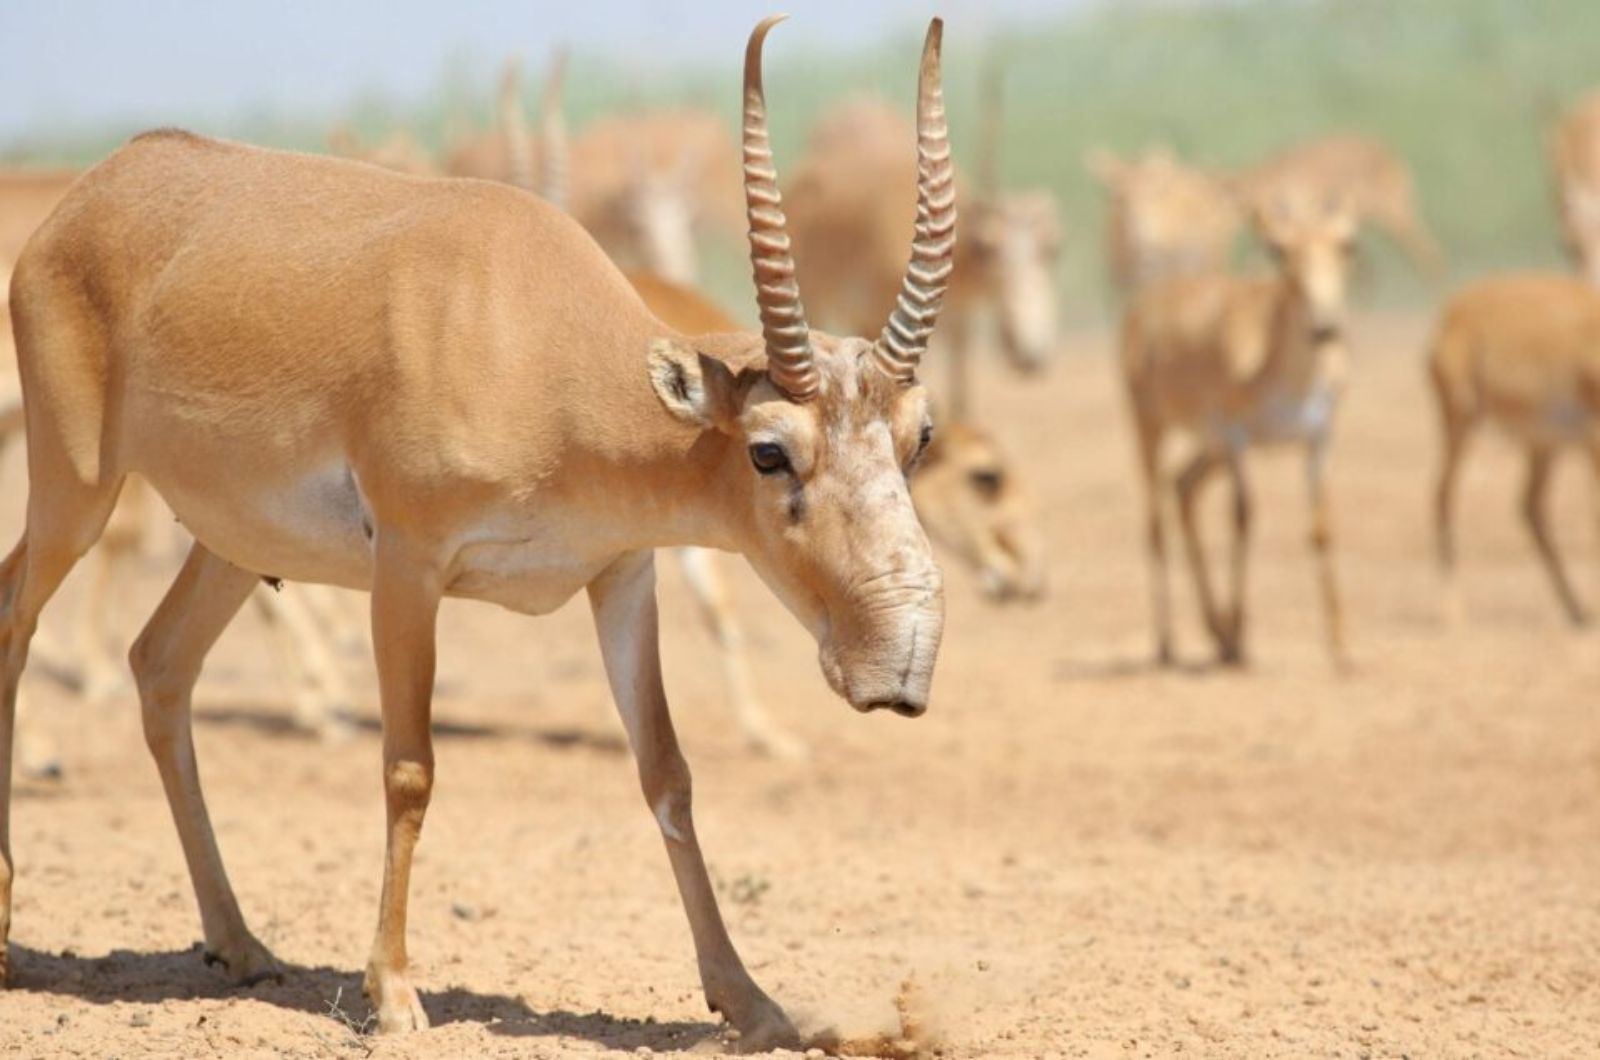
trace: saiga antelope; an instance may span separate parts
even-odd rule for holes
[[[338,156],[369,163],[400,172],[421,176],[432,176],[439,172],[435,159],[411,133],[403,129],[394,130],[383,139],[375,143],[362,142],[348,124],[340,124],[329,132],[327,140],[328,151]]]
[[[893,235],[909,220],[911,203],[902,192],[912,179],[902,146],[914,138],[903,117],[877,100],[863,99],[841,103],[818,120],[798,171],[786,191],[796,258],[817,313],[842,330],[858,331],[893,305],[895,286],[906,261],[905,249]],[[965,365],[978,316],[993,316],[1002,349],[1013,366],[1027,372],[1043,366],[1058,337],[1056,279],[1060,239],[1059,217],[1053,198],[1044,191],[999,192],[993,162],[983,166],[984,179],[974,196],[958,182],[958,196],[964,203],[964,238],[957,254],[946,324],[954,390],[966,392]],[[986,120],[993,126],[1000,119],[991,106]]]
[[[1562,116],[1551,143],[1552,163],[1564,232],[1569,251],[1591,284],[1600,287],[1600,92],[1592,92]]]
[[[1130,400],[1148,509],[1148,548],[1152,571],[1157,659],[1167,665],[1173,657],[1166,554],[1163,443],[1173,432],[1191,436],[1195,451],[1175,482],[1181,529],[1204,621],[1222,662],[1236,664],[1244,660],[1246,564],[1252,509],[1245,473],[1245,451],[1256,446],[1298,442],[1306,447],[1312,521],[1311,542],[1318,565],[1330,651],[1338,664],[1347,662],[1341,611],[1333,567],[1330,514],[1324,474],[1333,413],[1347,371],[1343,319],[1349,254],[1356,224],[1352,209],[1343,201],[1301,196],[1265,202],[1255,214],[1256,229],[1276,258],[1276,276],[1257,278],[1215,275],[1170,280],[1145,290],[1128,308],[1121,332],[1121,361]],[[1196,506],[1202,488],[1216,471],[1227,470],[1234,492],[1231,604],[1225,610],[1216,599],[1198,532]]]
[[[1105,149],[1092,150],[1084,164],[1107,192],[1105,243],[1107,270],[1115,292],[1125,298],[1164,278],[1226,270],[1242,219],[1238,204],[1224,182],[1204,171],[1182,163],[1168,149],[1157,147],[1125,160]]]
[[[1237,194],[1247,203],[1262,204],[1279,197],[1303,193],[1348,199],[1359,224],[1371,223],[1395,241],[1424,275],[1435,276],[1443,270],[1444,260],[1438,244],[1423,219],[1416,200],[1413,177],[1407,164],[1379,141],[1350,133],[1324,136],[1281,151],[1233,178]]]
[[[206,652],[264,574],[370,590],[382,712],[388,836],[378,928],[364,984],[386,1032],[428,1025],[408,972],[405,930],[409,870],[434,779],[429,719],[438,602],[446,595],[482,599],[536,615],[587,589],[607,671],[687,911],[708,1003],[727,1017],[749,1050],[796,1043],[793,1025],[747,974],[724,928],[692,824],[688,771],[674,736],[660,677],[651,550],[690,542],[742,552],[817,639],[823,676],[857,710],[925,711],[944,616],[941,580],[905,480],[931,436],[926,396],[915,375],[938,313],[953,259],[955,206],[939,71],[941,22],[931,22],[918,78],[918,219],[902,295],[877,341],[812,332],[801,308],[768,139],[759,61],[770,18],[752,32],[745,58],[745,181],[762,335],[685,338],[655,320],[601,250],[564,214],[533,196],[497,184],[416,179],[356,163],[256,149],[167,131],[137,138],[77,183],[19,260],[10,290],[29,431],[30,490],[25,533],[0,568],[0,644],[4,650],[1,939],[10,915],[9,776],[16,687],[40,610],[102,528],[125,474],[143,473],[197,537],[183,570],[131,651],[146,729],[195,884],[207,948],[242,982],[273,972],[273,958],[247,929],[226,878],[201,795],[190,728],[191,689]]]
[[[497,93],[493,128],[458,141],[447,153],[443,169],[450,175],[498,181],[534,191],[539,180],[540,155],[529,132],[522,102],[521,59],[513,55],[503,67]],[[558,83],[564,61],[563,55],[557,53],[550,74],[552,84]],[[542,105],[543,110],[549,110],[549,102]]]
[[[1460,618],[1455,581],[1454,495],[1465,445],[1476,425],[1486,420],[1527,449],[1527,476],[1521,500],[1521,512],[1562,607],[1573,625],[1585,625],[1587,616],[1567,576],[1548,525],[1546,498],[1556,456],[1566,447],[1583,447],[1600,473],[1600,293],[1587,280],[1557,275],[1526,274],[1484,279],[1464,289],[1449,302],[1441,314],[1430,351],[1429,375],[1440,412],[1443,446],[1435,497],[1436,545],[1451,620]]]

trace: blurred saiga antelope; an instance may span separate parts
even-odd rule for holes
[[[1121,363],[1130,400],[1147,506],[1157,660],[1166,665],[1173,659],[1164,520],[1166,485],[1164,442],[1174,433],[1190,436],[1194,452],[1174,482],[1180,525],[1204,621],[1222,663],[1244,662],[1246,566],[1253,510],[1244,467],[1249,448],[1289,443],[1305,446],[1311,507],[1311,544],[1317,561],[1329,646],[1337,664],[1347,662],[1341,610],[1333,565],[1331,511],[1324,478],[1332,419],[1347,369],[1343,323],[1349,255],[1356,225],[1352,209],[1343,200],[1305,194],[1269,200],[1256,209],[1255,227],[1276,259],[1275,276],[1210,275],[1169,280],[1143,291],[1127,309],[1121,333]],[[1198,530],[1197,505],[1203,487],[1218,470],[1226,470],[1234,486],[1231,603],[1225,608],[1217,601]]]
[[[1600,287],[1600,90],[1584,97],[1560,119],[1551,142],[1551,159],[1564,233],[1570,255],[1593,286]]]
[[[1116,293],[1126,298],[1152,283],[1166,278],[1226,270],[1242,219],[1238,204],[1223,181],[1202,170],[1183,163],[1166,147],[1157,147],[1125,160],[1105,149],[1093,150],[1085,160],[1086,168],[1099,180],[1107,194],[1107,213],[1104,239],[1107,270]]]
[[[16,689],[40,611],[102,529],[126,474],[143,473],[197,536],[184,568],[131,651],[146,731],[194,881],[207,948],[239,982],[274,973],[274,959],[246,927],[224,871],[199,784],[190,721],[191,692],[206,653],[264,575],[368,589],[381,698],[388,836],[377,930],[364,984],[385,1032],[425,1027],[428,1019],[409,976],[405,931],[410,868],[434,781],[430,718],[438,605],[444,596],[474,597],[538,615],[587,590],[607,672],[688,916],[706,997],[754,1051],[798,1044],[792,1023],[750,978],[728,938],[694,830],[688,770],[673,733],[660,671],[652,550],[691,542],[742,552],[817,639],[823,676],[857,710],[925,711],[944,617],[941,580],[905,480],[931,437],[927,397],[916,377],[950,277],[956,209],[938,62],[942,23],[931,22],[918,75],[918,216],[901,297],[875,341],[813,332],[801,307],[770,150],[760,69],[768,18],[753,31],[745,56],[745,179],[761,335],[682,337],[654,318],[615,266],[572,220],[537,197],[493,183],[419,180],[340,160],[264,150],[167,131],[139,136],[75,185],[18,261],[11,294],[28,424],[30,487],[25,533],[0,568],[0,757],[0,941],[11,926],[10,767]]]
[[[894,235],[910,219],[911,203],[903,191],[915,181],[903,147],[914,138],[902,115],[877,99],[853,99],[837,105],[820,117],[787,193],[796,258],[818,315],[844,330],[857,330],[892,306],[898,278],[907,261],[903,245]],[[1002,350],[1014,368],[1030,372],[1043,366],[1056,343],[1058,323],[1057,270],[1061,239],[1059,215],[1053,196],[1042,190],[1001,192],[997,157],[1001,120],[998,81],[992,78],[984,96],[985,152],[975,193],[957,176],[958,198],[963,204],[964,238],[957,252],[945,329],[953,391],[967,392],[966,365],[979,317],[993,317]]]
[[[1548,525],[1547,496],[1556,458],[1564,448],[1581,448],[1600,475],[1600,292],[1586,279],[1556,275],[1525,274],[1484,279],[1460,291],[1442,311],[1431,346],[1427,368],[1440,415],[1442,455],[1435,495],[1436,547],[1450,621],[1459,621],[1461,613],[1456,580],[1454,497],[1466,444],[1479,423],[1491,423],[1527,451],[1527,472],[1519,508],[1566,617],[1577,627],[1586,624],[1588,617],[1570,582]]]
[[[1384,144],[1370,137],[1352,134],[1336,134],[1314,139],[1281,151],[1235,177],[1233,183],[1239,196],[1248,204],[1266,203],[1277,197],[1307,194],[1347,199],[1359,224],[1372,224],[1400,246],[1418,270],[1426,276],[1437,276],[1445,266],[1442,251],[1421,215],[1410,167]]]

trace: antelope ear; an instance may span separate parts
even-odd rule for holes
[[[1083,165],[1087,172],[1109,188],[1115,188],[1126,175],[1128,168],[1125,162],[1113,152],[1102,147],[1095,147],[1086,152],[1083,158]]]
[[[683,339],[662,337],[652,340],[648,354],[648,372],[657,397],[674,417],[698,426],[729,430],[738,412],[739,383],[733,372],[720,360],[701,353]]]

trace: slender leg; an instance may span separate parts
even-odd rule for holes
[[[1171,621],[1169,577],[1164,519],[1165,503],[1160,463],[1162,437],[1159,427],[1141,420],[1137,425],[1138,450],[1147,504],[1147,547],[1150,569],[1156,659],[1159,666],[1170,666],[1174,661],[1174,654]]]
[[[1329,434],[1321,433],[1312,438],[1308,444],[1307,466],[1311,513],[1310,541],[1317,565],[1330,653],[1337,667],[1348,670],[1350,663],[1343,627],[1343,615],[1332,552],[1331,511],[1325,481],[1325,469]]]
[[[644,798],[656,816],[690,925],[706,999],[712,1011],[720,1011],[740,1033],[740,1049],[751,1051],[798,1046],[798,1036],[785,1014],[750,978],[726,933],[691,819],[691,777],[675,736],[661,679],[653,557],[649,552],[623,557],[590,585],[589,592],[608,678],[635,757]]]
[[[1522,512],[1542,561],[1546,568],[1558,597],[1572,624],[1580,627],[1586,624],[1587,617],[1572,588],[1549,530],[1547,519],[1546,500],[1551,471],[1554,465],[1554,451],[1540,445],[1530,450],[1526,483],[1522,499]]]
[[[340,654],[366,658],[370,653],[367,632],[367,610],[364,604],[356,604],[361,594],[324,585],[302,584],[300,593],[311,618]]]
[[[1228,646],[1224,654],[1234,661],[1242,661],[1244,657],[1245,616],[1247,600],[1247,572],[1248,550],[1252,519],[1252,502],[1244,467],[1244,453],[1239,447],[1230,447],[1227,453],[1227,466],[1234,490],[1233,528],[1234,532],[1231,560],[1232,585],[1231,590],[1231,609],[1226,617],[1227,640]]]
[[[111,585],[118,569],[126,576],[135,553],[136,543],[119,539],[108,532],[86,558],[89,580],[79,608],[75,635],[77,667],[81,675],[80,695],[84,702],[91,705],[102,704],[111,698],[121,685],[124,671],[110,648],[108,615],[111,598]]]
[[[21,540],[0,566],[0,662],[4,667],[0,699],[0,986],[10,975],[5,946],[9,933],[14,866],[10,845],[9,822],[17,692],[39,614],[79,558],[97,538],[114,504],[120,478],[88,487],[60,472],[42,445],[30,453],[35,489],[30,492],[27,526]],[[49,490],[38,488],[43,481],[52,483]]]
[[[296,726],[328,742],[337,742],[348,737],[351,730],[344,713],[352,704],[352,698],[337,661],[328,651],[325,633],[298,592],[311,586],[286,586],[278,591],[261,584],[251,598],[268,627],[275,651],[290,682]]]
[[[725,689],[740,729],[749,745],[759,752],[790,760],[803,760],[807,755],[806,746],[773,722],[755,692],[745,654],[742,631],[711,551],[700,548],[679,548],[677,554],[686,581],[700,609],[703,620],[717,643],[723,668]]]
[[[278,974],[271,953],[248,931],[226,874],[204,800],[193,743],[192,722],[192,692],[207,654],[257,583],[256,576],[231,565],[197,543],[192,548],[177,577],[128,654],[141,700],[145,737],[160,774],[198,902],[208,961],[222,964],[236,982],[251,983]]]
[[[1196,507],[1201,489],[1221,463],[1221,459],[1214,451],[1204,450],[1196,455],[1180,474],[1177,482],[1180,522],[1188,559],[1204,621],[1217,648],[1221,662],[1232,664],[1239,661],[1233,654],[1228,637],[1228,629],[1218,608],[1198,530]]]
[[[1437,560],[1442,589],[1444,614],[1447,625],[1458,628],[1464,621],[1464,612],[1457,575],[1457,558],[1454,525],[1454,500],[1470,424],[1444,407],[1442,411],[1443,449],[1436,489],[1434,510]]]
[[[378,925],[364,981],[366,994],[377,1011],[379,1029],[387,1033],[427,1028],[428,1019],[409,977],[405,935],[410,868],[432,790],[434,763],[430,729],[437,613],[443,585],[440,564],[428,553],[389,536],[380,529],[376,551],[372,606],[373,642],[378,671],[382,717],[384,779],[387,816],[387,842]]]

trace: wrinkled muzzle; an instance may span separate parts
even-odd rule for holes
[[[930,558],[925,567],[880,575],[869,580],[830,608],[827,633],[820,639],[820,663],[830,686],[859,712],[888,709],[903,716],[916,717],[927,709],[934,666],[942,634],[944,610],[942,575]]]

